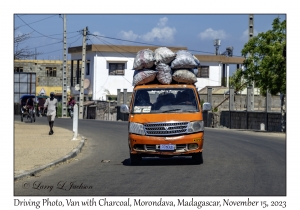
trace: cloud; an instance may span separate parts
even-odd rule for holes
[[[92,34],[100,36],[104,36],[104,34],[99,33],[101,32],[96,31],[92,33]]]
[[[97,36],[89,36],[89,38],[90,38],[92,43],[95,44],[102,44],[104,43],[100,40],[104,38],[100,36],[105,36],[105,35],[97,31],[96,31],[91,34],[95,35]],[[101,37],[96,37],[99,36]]]
[[[243,33],[241,37],[240,38],[241,41],[243,41],[247,42],[249,39],[249,31],[247,28]],[[257,36],[258,34],[258,33],[254,28],[254,36]]]
[[[164,17],[160,19],[158,25],[157,23],[158,27],[163,27],[167,24],[168,20],[168,18],[166,17]]]
[[[176,32],[176,30],[174,27],[172,28],[168,26],[167,27],[168,18],[166,17],[164,17],[160,19],[158,25],[157,23],[157,27],[155,27],[149,32],[141,36],[144,41],[149,41],[151,42],[155,40],[156,39],[161,42],[168,43],[170,43],[174,41],[174,36]]]
[[[206,29],[203,33],[202,31],[198,36],[201,40],[206,40],[221,39],[225,39],[229,37],[229,35],[223,30],[214,30],[211,28]]]
[[[120,34],[121,38],[126,40],[135,41],[138,37],[139,39],[139,35],[136,34],[131,30],[127,32],[125,31],[121,31]]]
[[[171,43],[175,40],[174,36],[176,32],[176,30],[174,27],[172,28],[168,26],[167,27],[168,19],[167,17],[162,17],[164,18],[160,18],[158,24],[157,22],[157,26],[153,28],[152,29],[151,31],[141,35],[136,34],[131,30],[127,31],[121,31],[120,33],[120,37],[123,39],[134,41],[139,39],[143,41],[150,42],[157,40],[160,42],[165,43]]]
[[[17,30],[15,32],[15,37],[23,35],[23,33],[21,31]]]

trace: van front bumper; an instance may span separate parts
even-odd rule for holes
[[[203,152],[203,132],[197,132],[199,133],[188,134],[176,136],[167,136],[163,137],[151,136],[145,136],[134,134],[129,134],[128,142],[131,154],[139,154],[143,156],[185,156],[185,155],[189,156],[195,153]]]

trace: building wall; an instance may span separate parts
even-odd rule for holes
[[[136,57],[131,53],[122,53],[121,58],[119,53],[100,53],[104,56],[96,57],[94,66],[95,72],[94,70],[95,81],[93,93],[93,97],[97,100],[101,100],[105,99],[107,94],[117,95],[117,89],[127,89],[128,92],[132,92],[133,88],[132,84],[134,71],[133,68],[134,57]],[[125,72],[124,76],[116,75],[109,75],[109,63],[113,63],[116,62],[125,62]]]
[[[57,94],[61,94],[62,92],[62,84],[63,66],[63,62],[59,60],[15,60],[14,63],[14,67],[23,67],[23,72],[35,72],[36,74],[36,94],[39,94],[42,89],[45,90],[45,94],[48,95],[53,91]],[[56,68],[56,77],[47,77],[46,70],[47,66],[48,67]],[[70,84],[70,62],[68,62],[67,69],[67,86],[71,85]]]
[[[198,89],[201,89],[207,86],[220,86],[221,84],[221,70],[222,66],[218,65],[220,64],[216,62],[201,62],[200,60],[201,65],[204,66],[209,66],[209,78],[197,78],[197,82],[195,84]]]

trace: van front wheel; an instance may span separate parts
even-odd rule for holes
[[[196,153],[192,155],[193,162],[196,164],[203,164],[203,159],[202,152],[198,152],[200,153]]]
[[[137,165],[141,162],[142,158],[140,155],[134,154],[130,154],[130,159],[131,165]]]

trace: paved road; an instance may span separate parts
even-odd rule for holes
[[[80,120],[79,125],[79,132],[87,138],[85,145],[80,154],[67,164],[61,165],[38,174],[34,177],[23,179],[15,182],[14,195],[68,195],[121,196],[203,196],[239,196],[286,195],[286,146],[285,135],[280,134],[206,128],[203,158],[205,163],[201,165],[193,165],[191,160],[187,157],[158,160],[157,158],[146,158],[141,166],[130,166],[127,139],[127,122],[121,122],[86,120]],[[54,124],[71,130],[72,126],[67,119],[57,119]]]

